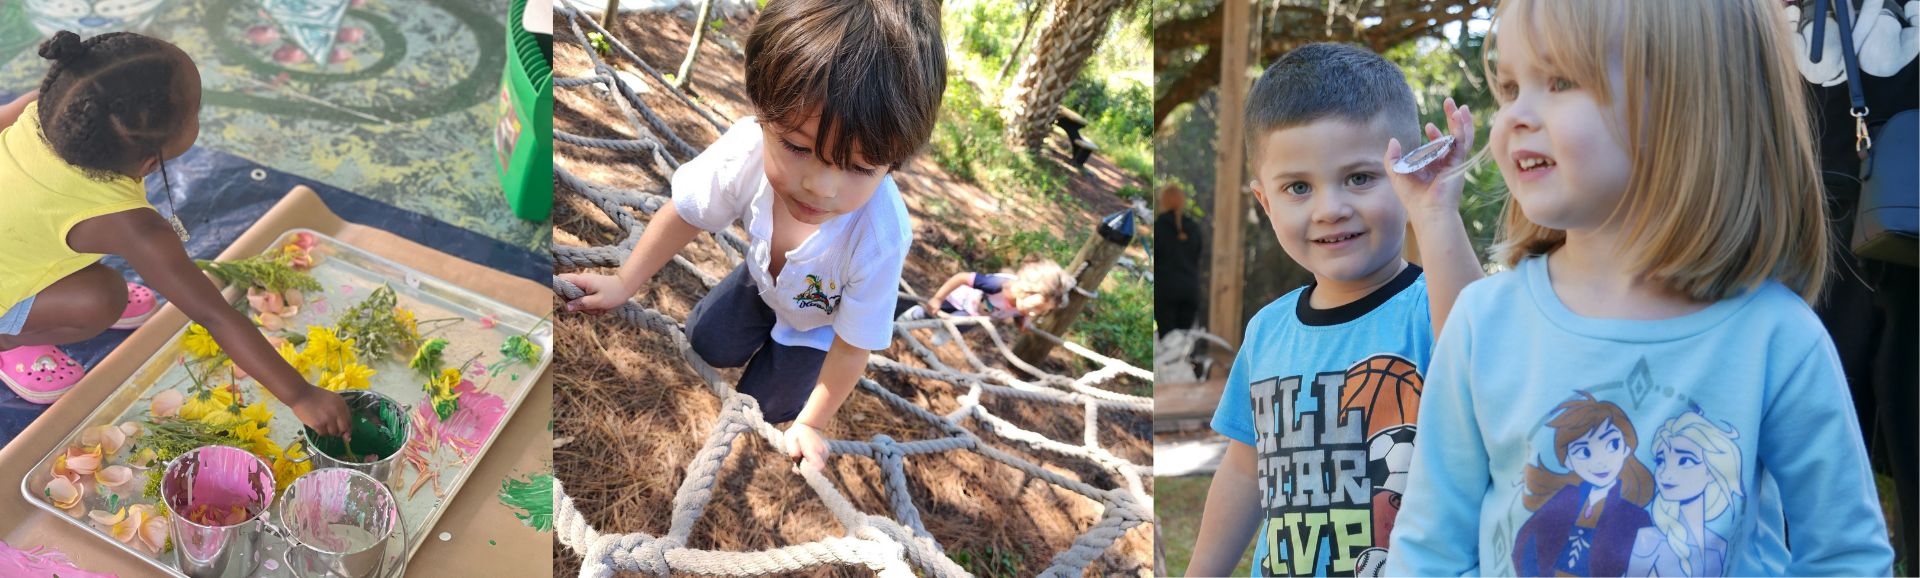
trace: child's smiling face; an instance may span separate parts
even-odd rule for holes
[[[1501,105],[1492,122],[1489,151],[1527,219],[1542,226],[1563,230],[1596,229],[1608,224],[1625,194],[1632,164],[1622,140],[1625,132],[1615,126],[1625,115],[1624,77],[1618,49],[1612,49],[1607,65],[1607,88],[1582,86],[1569,78],[1566,72],[1545,59],[1545,46],[1536,46],[1528,33],[1528,23],[1509,18],[1499,23],[1496,97]],[[1595,93],[1608,88],[1611,94]],[[1598,102],[1605,96],[1610,103]]]
[[[1395,266],[1401,253],[1408,216],[1385,176],[1382,159],[1391,135],[1390,122],[1382,114],[1365,124],[1329,117],[1298,126],[1274,130],[1263,137],[1252,163],[1255,169],[1254,195],[1269,217],[1275,236],[1286,253],[1314,275],[1319,282],[1360,283],[1383,282],[1399,271]]]
[[[843,166],[833,166],[821,160],[817,151],[821,144],[831,141],[818,133],[821,117],[816,109],[799,127],[779,127],[770,122],[761,125],[765,144],[765,172],[778,200],[796,220],[812,225],[818,225],[862,207],[871,197],[888,171],[888,167],[868,162],[857,143]]]

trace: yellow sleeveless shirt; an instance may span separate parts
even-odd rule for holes
[[[138,208],[150,208],[141,180],[119,175],[109,181],[92,180],[83,170],[60,159],[41,135],[37,101],[29,104],[16,122],[0,132],[0,311],[33,296],[60,280],[99,260],[104,255],[75,252],[66,242],[69,231],[78,223],[90,218]]]

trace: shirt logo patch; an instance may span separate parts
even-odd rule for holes
[[[820,309],[828,315],[832,315],[840,305],[842,298],[841,293],[829,296],[822,289],[822,281],[817,275],[809,274],[806,278],[807,288],[793,298],[797,306],[804,309],[810,307]],[[838,291],[837,283],[829,281],[827,284],[828,290]]]

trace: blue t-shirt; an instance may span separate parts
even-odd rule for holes
[[[1262,309],[1250,322],[1211,425],[1220,434],[1254,447],[1263,514],[1255,543],[1253,572],[1259,576],[1368,574],[1381,568],[1409,463],[1424,371],[1433,343],[1426,283],[1419,267],[1410,264],[1388,284],[1356,302],[1322,311],[1307,307],[1312,286],[1289,293]]]
[[[1469,285],[1458,298],[1436,350],[1420,417],[1421,437],[1392,544],[1389,575],[1727,575],[1887,575],[1892,555],[1857,420],[1835,350],[1819,319],[1797,295],[1774,281],[1677,318],[1651,321],[1587,318],[1569,311],[1552,290],[1544,257],[1534,257],[1510,271]],[[1792,529],[1790,554],[1785,532]]]

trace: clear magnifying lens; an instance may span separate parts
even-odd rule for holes
[[[1405,174],[1410,174],[1420,171],[1448,154],[1455,139],[1450,135],[1445,135],[1407,153],[1400,159],[1395,162],[1392,168],[1396,173]]]

